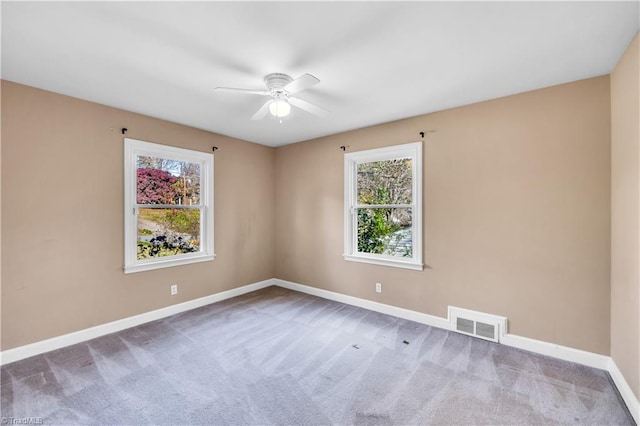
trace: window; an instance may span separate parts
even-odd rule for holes
[[[125,273],[129,273],[213,260],[213,154],[205,153],[125,138]]]
[[[354,261],[419,270],[423,270],[422,255],[422,142],[406,144],[345,154],[345,260]]]

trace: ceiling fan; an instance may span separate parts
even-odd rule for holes
[[[260,120],[264,118],[270,113],[277,118],[281,118],[289,114],[292,105],[312,114],[323,117],[327,115],[328,111],[320,107],[292,95],[318,84],[320,80],[308,73],[294,80],[289,75],[281,73],[272,73],[264,77],[264,82],[266,86],[266,90],[260,90],[220,87],[215,88],[214,91],[225,93],[235,93],[268,96],[272,97],[251,117],[251,120]]]

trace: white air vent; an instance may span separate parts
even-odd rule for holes
[[[475,311],[449,306],[448,311],[448,317],[454,331],[492,341],[499,342],[501,336],[507,333],[507,318]]]

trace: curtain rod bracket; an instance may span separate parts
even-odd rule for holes
[[[214,152],[219,149],[217,146],[213,146],[212,149],[213,153]]]
[[[121,131],[123,135],[127,133],[126,132],[129,130],[126,128],[122,128]]]

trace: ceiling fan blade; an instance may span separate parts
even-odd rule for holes
[[[273,101],[274,100],[270,99],[251,117],[251,120],[260,120],[265,118],[265,117],[269,112],[269,106]]]
[[[216,87],[213,91],[224,93],[234,93],[245,94],[266,95],[270,95],[270,91],[260,90],[244,89],[236,88],[220,87]]]
[[[319,83],[321,81],[313,75],[307,73],[296,79],[284,86],[284,90],[285,90],[291,94],[297,93],[298,92],[309,88]]]
[[[329,113],[329,111],[308,102],[299,98],[291,97],[288,100],[290,104],[308,112],[321,117],[326,117]]]

